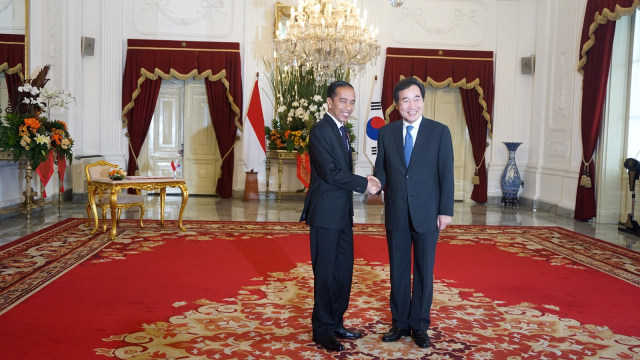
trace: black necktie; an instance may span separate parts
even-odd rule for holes
[[[349,141],[348,137],[347,132],[344,125],[339,127],[342,135],[343,142],[345,146],[346,151],[348,152],[349,150]]]

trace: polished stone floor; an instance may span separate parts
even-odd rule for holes
[[[618,232],[618,225],[610,224],[596,224],[589,222],[580,222],[548,212],[534,211],[525,208],[504,207],[497,204],[477,204],[470,202],[456,202],[452,224],[473,224],[527,226],[558,226],[600,239],[640,252],[640,236]],[[191,196],[188,200],[183,219],[190,220],[260,221],[281,222],[298,222],[303,203],[302,198],[289,200],[263,199],[258,202],[244,202],[239,199],[224,199],[213,197]],[[18,214],[0,219],[0,246],[67,218],[74,217],[86,217],[85,203],[65,202],[60,213],[54,204],[33,211],[31,221],[27,223],[25,214]],[[372,205],[365,202],[363,195],[357,195],[354,201],[355,215],[353,220],[357,223],[384,223],[383,205]],[[146,196],[145,219],[159,219],[160,200],[158,196]],[[166,196],[165,219],[177,219],[181,200],[180,196]],[[139,218],[139,209],[131,209],[122,214],[124,218]]]

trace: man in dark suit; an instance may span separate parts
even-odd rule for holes
[[[311,179],[300,221],[305,221],[310,227],[311,258],[314,276],[314,306],[312,315],[313,341],[329,351],[342,351],[345,347],[335,338],[358,339],[363,335],[359,332],[349,330],[344,327],[343,316],[348,307],[350,295],[354,260],[353,249],[353,192],[379,192],[379,182],[371,176],[367,178],[353,174],[352,154],[345,124],[354,109],[355,101],[355,91],[348,82],[338,81],[329,85],[327,92],[328,113],[310,130],[309,151],[311,170]]]
[[[422,116],[425,92],[424,84],[415,78],[407,78],[398,82],[394,89],[394,102],[403,119],[388,124],[380,129],[377,143],[378,149],[374,175],[385,189],[385,224],[390,263],[390,279],[391,283],[390,306],[392,318],[392,328],[381,337],[384,342],[398,341],[402,336],[413,335],[415,343],[422,348],[429,347],[430,341],[427,331],[430,324],[430,312],[433,296],[433,274],[436,246],[439,234],[449,223],[453,214],[454,191],[453,156],[451,135],[447,126]],[[411,284],[412,249],[413,253],[413,291]]]

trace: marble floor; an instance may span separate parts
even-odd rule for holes
[[[535,211],[525,208],[504,207],[497,204],[478,204],[471,202],[456,202],[454,208],[455,213],[451,224],[472,224],[530,226],[558,226],[600,239],[627,248],[640,252],[640,236],[619,232],[617,224],[597,224],[589,222],[581,222],[549,212]],[[283,200],[261,198],[260,202],[244,202],[240,199],[223,199],[215,197],[191,196],[182,219],[191,220],[260,221],[281,222],[298,222],[303,203],[302,198]],[[16,214],[12,216],[5,216],[0,219],[0,246],[67,218],[74,217],[86,217],[85,203],[76,202],[64,202],[60,212],[55,204],[40,208],[33,212],[31,221],[27,223],[25,214]],[[362,194],[354,197],[355,223],[384,223],[383,205],[367,204]],[[165,210],[165,219],[178,219],[181,196],[167,196]],[[152,195],[146,197],[145,219],[159,219],[160,198]],[[136,219],[139,215],[138,209],[131,209],[124,212],[123,217]]]

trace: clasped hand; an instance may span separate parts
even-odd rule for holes
[[[375,177],[371,175],[367,176],[368,183],[366,191],[371,194],[375,194],[379,192],[381,189],[381,184],[379,180]]]

